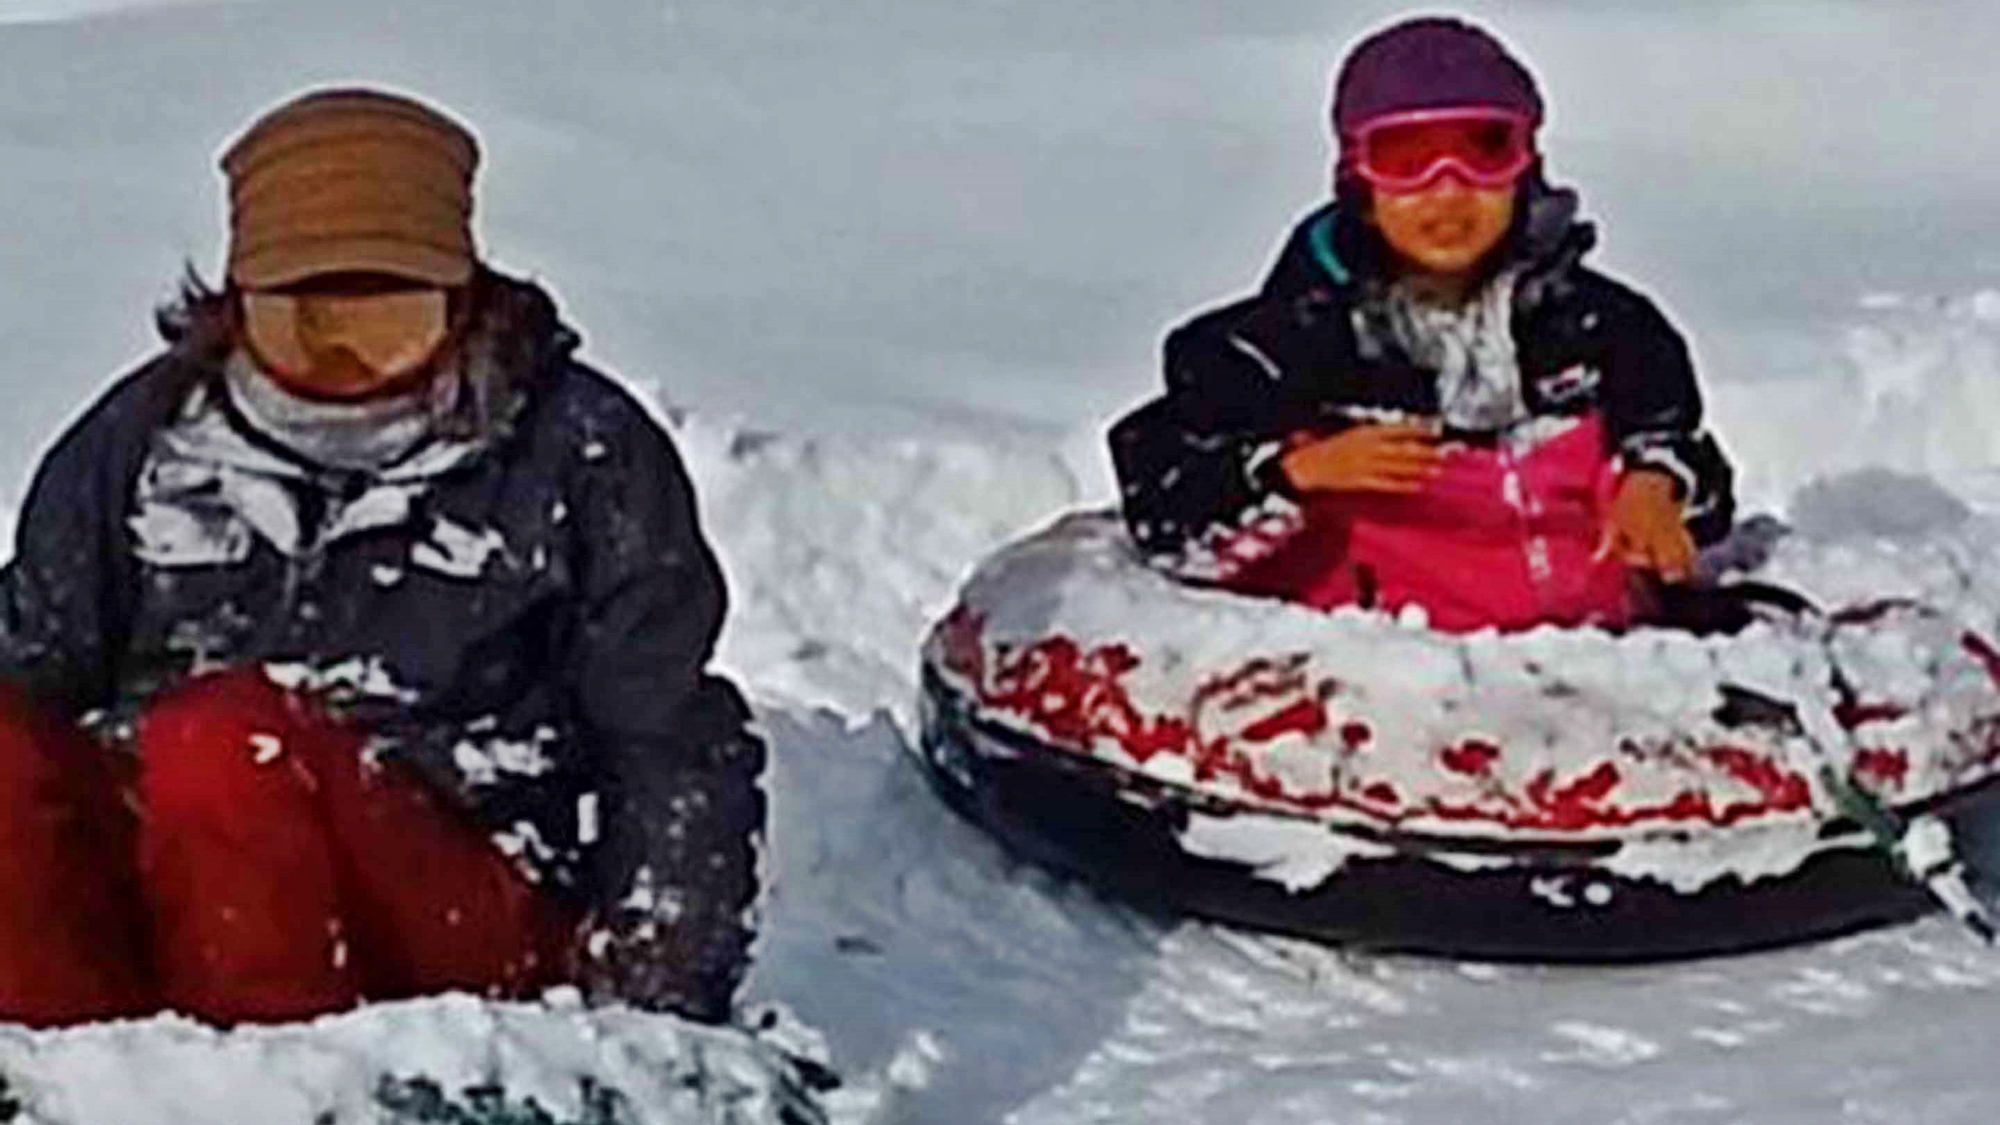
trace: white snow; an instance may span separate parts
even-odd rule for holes
[[[1195,814],[1180,839],[1181,846],[1192,855],[1248,863],[1261,876],[1296,892],[1315,888],[1340,872],[1353,857],[1391,855],[1391,849],[1336,835],[1322,824],[1294,819],[1207,816]]]
[[[1967,295],[1925,299],[1879,294],[1857,303],[1844,328],[1827,332],[1838,348],[1817,379],[1717,383],[1713,397],[1724,441],[1744,465],[1749,493],[1766,505],[1776,503],[1795,484],[1816,475],[1873,466],[1944,477],[1972,496],[1987,499],[2000,484],[1994,471],[2000,436],[2000,322],[1991,315],[2000,291],[1981,288]],[[1810,419],[1811,425],[1772,425],[1773,418]]]
[[[283,740],[278,736],[267,733],[253,733],[248,738],[253,751],[253,760],[258,764],[267,764],[274,761],[283,754],[284,748]]]
[[[369,699],[409,703],[418,698],[416,691],[398,682],[393,671],[381,657],[371,655],[342,660],[329,664],[315,664],[307,662],[275,662],[264,664],[265,675],[274,683],[289,690],[323,693],[331,698],[343,700]]]
[[[1018,861],[941,807],[906,762],[919,641],[976,560],[1064,509],[1108,500],[1100,435],[1113,412],[1152,390],[1158,334],[1185,311],[1248,289],[1289,219],[1321,196],[1324,73],[1339,48],[1403,4],[1162,0],[800,3],[796,0],[287,0],[187,5],[0,0],[0,198],[6,202],[7,479],[22,485],[38,453],[98,386],[150,347],[144,316],[187,261],[212,272],[222,229],[212,154],[252,113],[302,85],[366,79],[432,95],[478,125],[490,156],[479,230],[501,266],[547,278],[587,335],[587,354],[671,407],[735,596],[722,661],[752,689],[773,748],[770,878],[751,996],[796,1010],[787,1041],[824,1044],[851,1087],[829,1107],[838,1120],[1076,1125],[1099,1122],[1985,1123],[2000,1089],[1989,1060],[2000,964],[1942,920],[1783,953],[1629,970],[1534,969],[1381,958],[1140,915]],[[1531,55],[1552,97],[1554,167],[1607,223],[1604,262],[1661,297],[1696,341],[1718,427],[1755,507],[1780,508],[1809,480],[1875,463],[1938,478],[1973,508],[2000,502],[1995,443],[2000,102],[1990,96],[2000,22],[1988,0],[1889,5],[1787,0],[1724,4],[1469,2]],[[380,1075],[422,1069],[453,1091],[491,1079],[571,1113],[585,1074],[625,1091],[654,1120],[731,1120],[674,1081],[696,1040],[755,1121],[780,1083],[763,1048],[654,1017],[444,1000],[381,1008],[304,1027],[216,1034],[170,1019],[50,1035],[0,1034],[0,1065],[35,1122],[358,1121]],[[1850,566],[1832,551],[1791,559],[1816,588],[1870,589],[1951,566],[1984,583],[1984,552]],[[1918,508],[1891,484],[1866,505],[1818,508],[1825,524],[1895,530]],[[350,668],[353,685],[394,692],[384,669]],[[2000,831],[1970,841],[2000,865]]]
[[[430,539],[415,546],[411,554],[411,562],[418,567],[460,579],[477,579],[494,556],[506,554],[507,546],[505,538],[497,529],[489,528],[482,532],[472,530],[446,517],[435,517]]]
[[[482,729],[482,722],[475,722],[468,727],[468,736],[454,745],[452,751],[454,764],[469,785],[480,786],[497,784],[504,775],[535,777],[555,768],[546,751],[546,746],[556,738],[556,731],[547,727],[536,728],[531,737],[507,737],[494,733],[490,726]]]
[[[791,1125],[785,1109],[808,1104],[783,1055],[738,1033],[695,1027],[674,1019],[621,1011],[586,1011],[573,990],[552,992],[542,1004],[489,1005],[465,996],[380,1006],[303,1025],[244,1029],[224,1034],[178,1017],[35,1034],[0,1030],[0,1065],[29,1122],[137,1125],[167,1121],[200,1122],[433,1121],[447,1118],[387,1114],[381,1085],[426,1077],[461,1107],[472,1104],[466,1090],[502,1081],[511,1110],[523,1114],[531,1102],[562,1121],[626,1120],[667,1125],[709,1121]],[[618,1117],[587,1116],[588,1084],[615,1092]]]

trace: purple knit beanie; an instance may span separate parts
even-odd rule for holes
[[[1337,76],[1332,114],[1336,133],[1344,138],[1379,116],[1414,110],[1475,107],[1490,107],[1521,112],[1538,125],[1544,117],[1544,106],[1532,75],[1492,35],[1467,23],[1451,18],[1427,17],[1405,21],[1368,37],[1350,52]]]

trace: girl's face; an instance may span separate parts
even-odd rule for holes
[[[1517,196],[1514,187],[1488,188],[1474,186],[1449,171],[1425,187],[1405,192],[1374,188],[1372,192],[1372,218],[1387,243],[1408,270],[1445,279],[1469,278],[1484,258],[1501,244],[1513,224]]]

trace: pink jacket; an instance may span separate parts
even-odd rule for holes
[[[1421,607],[1433,628],[1453,632],[1526,629],[1540,624],[1620,626],[1631,620],[1626,568],[1618,560],[1595,558],[1620,469],[1609,453],[1601,417],[1590,415],[1539,423],[1557,428],[1530,445],[1517,440],[1488,447],[1448,445],[1442,475],[1417,495],[1317,496],[1305,501],[1302,525],[1277,551],[1230,577],[1228,587],[1295,600],[1324,609],[1356,604],[1397,612],[1408,606]]]

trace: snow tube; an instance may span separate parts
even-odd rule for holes
[[[1701,956],[1823,937],[1917,916],[1932,907],[1859,825],[1841,815],[1828,780],[1840,778],[1902,814],[1957,816],[2000,789],[2000,650],[1991,642],[2000,596],[1959,561],[1968,549],[1991,551],[1957,533],[1926,543],[1785,543],[1755,576],[1806,591],[1828,612],[1761,620],[1730,636],[1655,628],[1443,635],[1414,620],[1344,609],[1331,614],[1180,583],[1142,563],[1113,513],[1073,514],[1001,551],[978,568],[923,647],[921,761],[946,801],[1024,853],[1146,902],[1229,922],[1354,945],[1484,959],[1609,962]]]

